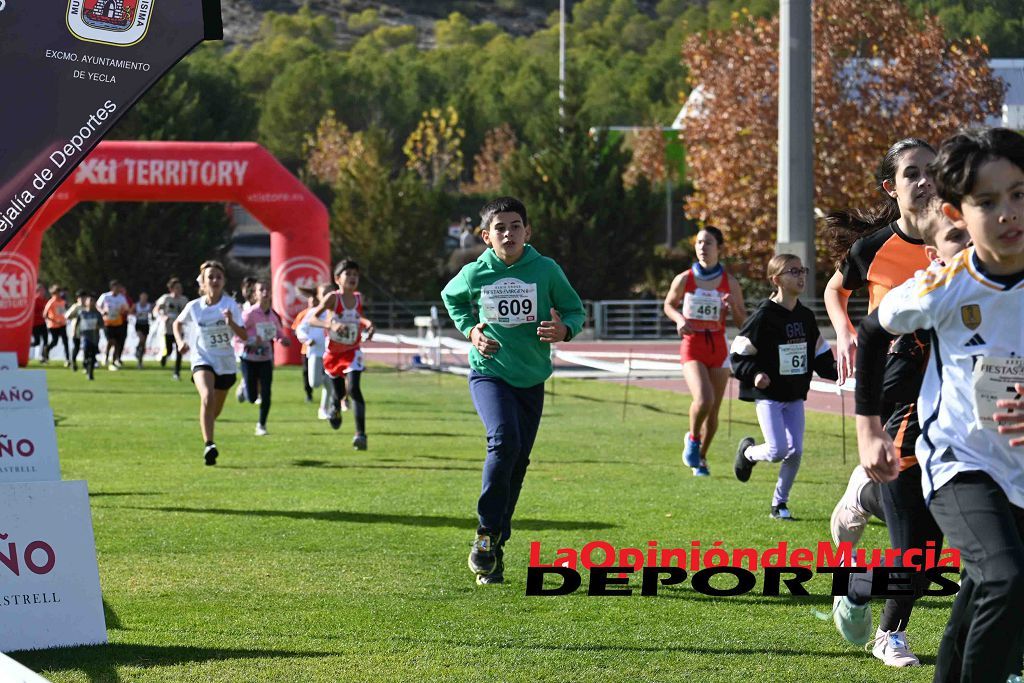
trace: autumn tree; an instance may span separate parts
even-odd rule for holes
[[[436,108],[423,112],[420,122],[407,139],[403,149],[407,159],[407,167],[415,172],[434,189],[441,189],[448,183],[458,179],[463,169],[463,154],[461,146],[466,131],[459,124],[458,114],[453,107],[449,106],[444,109]]]
[[[461,192],[468,194],[493,194],[500,190],[502,183],[502,173],[504,166],[517,148],[518,142],[516,135],[509,124],[505,123],[498,127],[490,130],[486,133],[483,145],[479,153],[474,157],[473,178],[473,183],[464,183],[460,188]]]
[[[432,190],[410,171],[393,171],[386,157],[391,142],[380,129],[352,132],[329,111],[306,141],[307,170],[312,177],[329,186],[334,197],[331,208],[331,237],[333,258],[351,257],[359,261],[366,283],[364,290],[379,288],[390,295],[412,299],[433,298],[439,285],[440,257],[430,250],[430,236],[437,234],[440,247],[441,228],[445,225],[447,204],[443,194]]]
[[[660,126],[651,126],[637,131],[633,139],[632,158],[623,176],[623,183],[630,188],[635,187],[641,178],[645,178],[652,186],[661,185],[670,179],[670,169],[667,158],[666,150],[667,146],[664,134]]]
[[[823,210],[873,206],[879,199],[872,185],[872,172],[888,147],[896,140],[911,135],[937,143],[961,127],[980,123],[1000,110],[1004,87],[987,66],[987,49],[979,39],[948,42],[936,18],[916,18],[902,4],[876,0],[826,0],[813,4],[814,60],[813,64],[815,205]],[[684,124],[684,138],[688,144],[688,170],[695,189],[684,205],[689,216],[721,226],[728,236],[731,252],[744,254],[744,265],[760,265],[771,255],[776,238],[777,158],[778,19],[755,19],[743,13],[735,13],[733,29],[689,37],[683,45],[684,64],[698,96],[690,98],[690,110]],[[828,259],[818,234],[819,267],[827,267]]]

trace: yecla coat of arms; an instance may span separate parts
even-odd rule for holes
[[[67,22],[70,32],[81,40],[116,46],[129,46],[140,42],[147,34],[155,0],[69,0]]]

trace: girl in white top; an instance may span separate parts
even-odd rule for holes
[[[308,345],[307,354],[308,381],[311,388],[321,387],[321,399],[317,417],[322,420],[329,419],[328,407],[330,396],[330,392],[326,382],[326,376],[323,366],[322,359],[325,352],[326,329],[311,325],[312,315],[314,307],[306,311],[304,319],[296,329],[296,335],[300,342]],[[317,306],[335,286],[327,283],[321,283],[317,288],[315,300]],[[326,312],[320,315],[320,321],[325,321],[328,317]]]
[[[202,296],[189,302],[173,324],[174,337],[182,353],[189,352],[193,381],[201,398],[200,425],[205,444],[204,457],[206,465],[215,465],[219,454],[214,441],[214,422],[221,412],[228,392],[236,380],[236,360],[232,342],[234,336],[246,341],[248,333],[241,324],[242,312],[233,298],[224,294],[225,270],[219,261],[206,261],[200,267],[198,282]],[[186,342],[184,326],[188,324],[188,339]]]

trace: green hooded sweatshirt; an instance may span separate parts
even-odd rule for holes
[[[520,259],[510,266],[505,265],[490,247],[475,261],[464,266],[442,291],[442,298],[450,316],[458,330],[468,338],[473,327],[480,322],[486,322],[485,334],[500,343],[500,349],[489,359],[484,358],[475,347],[470,350],[470,367],[478,373],[499,378],[516,387],[525,388],[542,383],[552,374],[550,344],[540,341],[536,331],[540,322],[553,319],[549,310],[555,307],[569,331],[569,338],[575,337],[584,326],[585,312],[581,301],[562,270],[552,259],[542,256],[528,243]],[[474,305],[479,309],[474,316]]]

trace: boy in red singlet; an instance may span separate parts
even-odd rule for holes
[[[332,387],[331,406],[329,412],[329,423],[333,429],[339,429],[342,423],[341,412],[341,401],[348,397],[352,400],[356,424],[353,447],[358,450],[367,450],[367,438],[365,428],[365,404],[360,385],[361,374],[364,369],[361,347],[364,331],[366,342],[371,339],[375,330],[372,322],[363,316],[362,297],[357,290],[359,279],[359,266],[354,260],[345,259],[335,267],[334,276],[340,291],[328,293],[313,311],[309,319],[311,326],[324,328],[328,331],[326,349],[323,359],[324,368]],[[318,318],[325,311],[331,313],[324,322]]]

